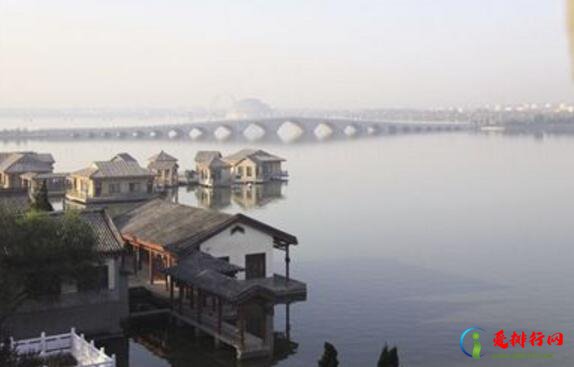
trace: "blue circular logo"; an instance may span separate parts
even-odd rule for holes
[[[460,339],[460,346],[461,350],[464,354],[470,358],[476,359],[480,359],[484,355],[482,352],[482,346],[480,342],[480,332],[485,332],[485,330],[481,328],[477,327],[472,327],[462,332]],[[464,345],[464,341],[466,337],[466,335],[472,333],[473,345],[472,353],[470,353],[465,349]]]

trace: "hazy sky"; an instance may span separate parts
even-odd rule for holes
[[[231,94],[238,98],[258,97],[275,107],[355,108],[364,107],[440,106],[466,104],[574,101],[565,22],[565,0],[204,0],[0,0],[0,107],[174,107],[209,106],[216,95]]]

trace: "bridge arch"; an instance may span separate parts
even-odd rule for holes
[[[285,143],[289,143],[298,141],[305,133],[305,129],[300,123],[295,121],[287,120],[280,125],[276,132],[281,141]]]
[[[188,135],[190,139],[194,140],[198,140],[202,138],[205,134],[205,130],[199,127],[192,127],[189,132]]]
[[[316,139],[320,141],[324,141],[329,139],[332,138],[333,134],[335,133],[335,129],[333,125],[327,122],[322,122],[318,124],[317,124],[315,128],[313,130],[313,134],[315,135]]]
[[[214,134],[215,139],[219,141],[225,141],[229,139],[233,134],[233,129],[230,127],[226,125],[220,125],[215,129],[213,134]]]
[[[256,141],[260,140],[266,135],[266,131],[264,127],[257,123],[250,123],[243,131],[243,135],[247,140],[252,141]]]

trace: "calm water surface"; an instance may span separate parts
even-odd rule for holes
[[[461,332],[472,325],[487,329],[483,344],[492,351],[491,334],[501,329],[551,332],[560,331],[566,335],[565,345],[549,350],[555,354],[553,360],[512,362],[487,359],[478,363],[484,366],[565,366],[574,360],[572,344],[574,336],[573,232],[574,204],[574,138],[535,139],[459,134],[379,137],[349,142],[302,145],[265,145],[260,147],[287,158],[291,181],[282,189],[282,197],[271,200],[262,206],[246,206],[231,199],[221,210],[232,212],[241,211],[299,236],[300,245],[293,251],[292,276],[308,282],[309,300],[292,306],[292,339],[300,345],[296,353],[278,362],[276,366],[314,366],[322,351],[322,343],[327,340],[337,345],[342,366],[374,366],[383,343],[398,345],[403,366],[464,366],[474,363],[460,352],[457,342]],[[70,171],[84,167],[89,161],[107,159],[117,152],[128,151],[143,162],[161,149],[179,158],[181,168],[193,168],[194,153],[200,149],[221,149],[225,154],[243,147],[235,144],[205,144],[186,142],[94,142],[68,143],[35,142],[3,145],[4,150],[25,149],[51,152],[55,155],[57,170]],[[174,366],[230,365],[224,360],[207,363],[191,358],[166,358],[153,353],[134,338],[129,345],[131,366]],[[199,195],[182,187],[179,193],[179,202],[197,205]],[[276,328],[282,329],[283,310],[276,311]],[[186,353],[183,345],[176,353]]]

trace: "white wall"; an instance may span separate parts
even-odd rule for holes
[[[266,253],[266,277],[272,277],[274,273],[273,264],[273,254],[274,250],[272,237],[256,229],[243,224],[238,225],[245,229],[244,234],[237,230],[232,236],[231,231],[236,225],[234,224],[205,242],[200,247],[201,251],[205,252],[215,257],[229,257],[230,263],[240,266],[245,268],[245,255],[251,254],[262,253]],[[238,274],[238,279],[244,279],[246,273],[242,272]]]

